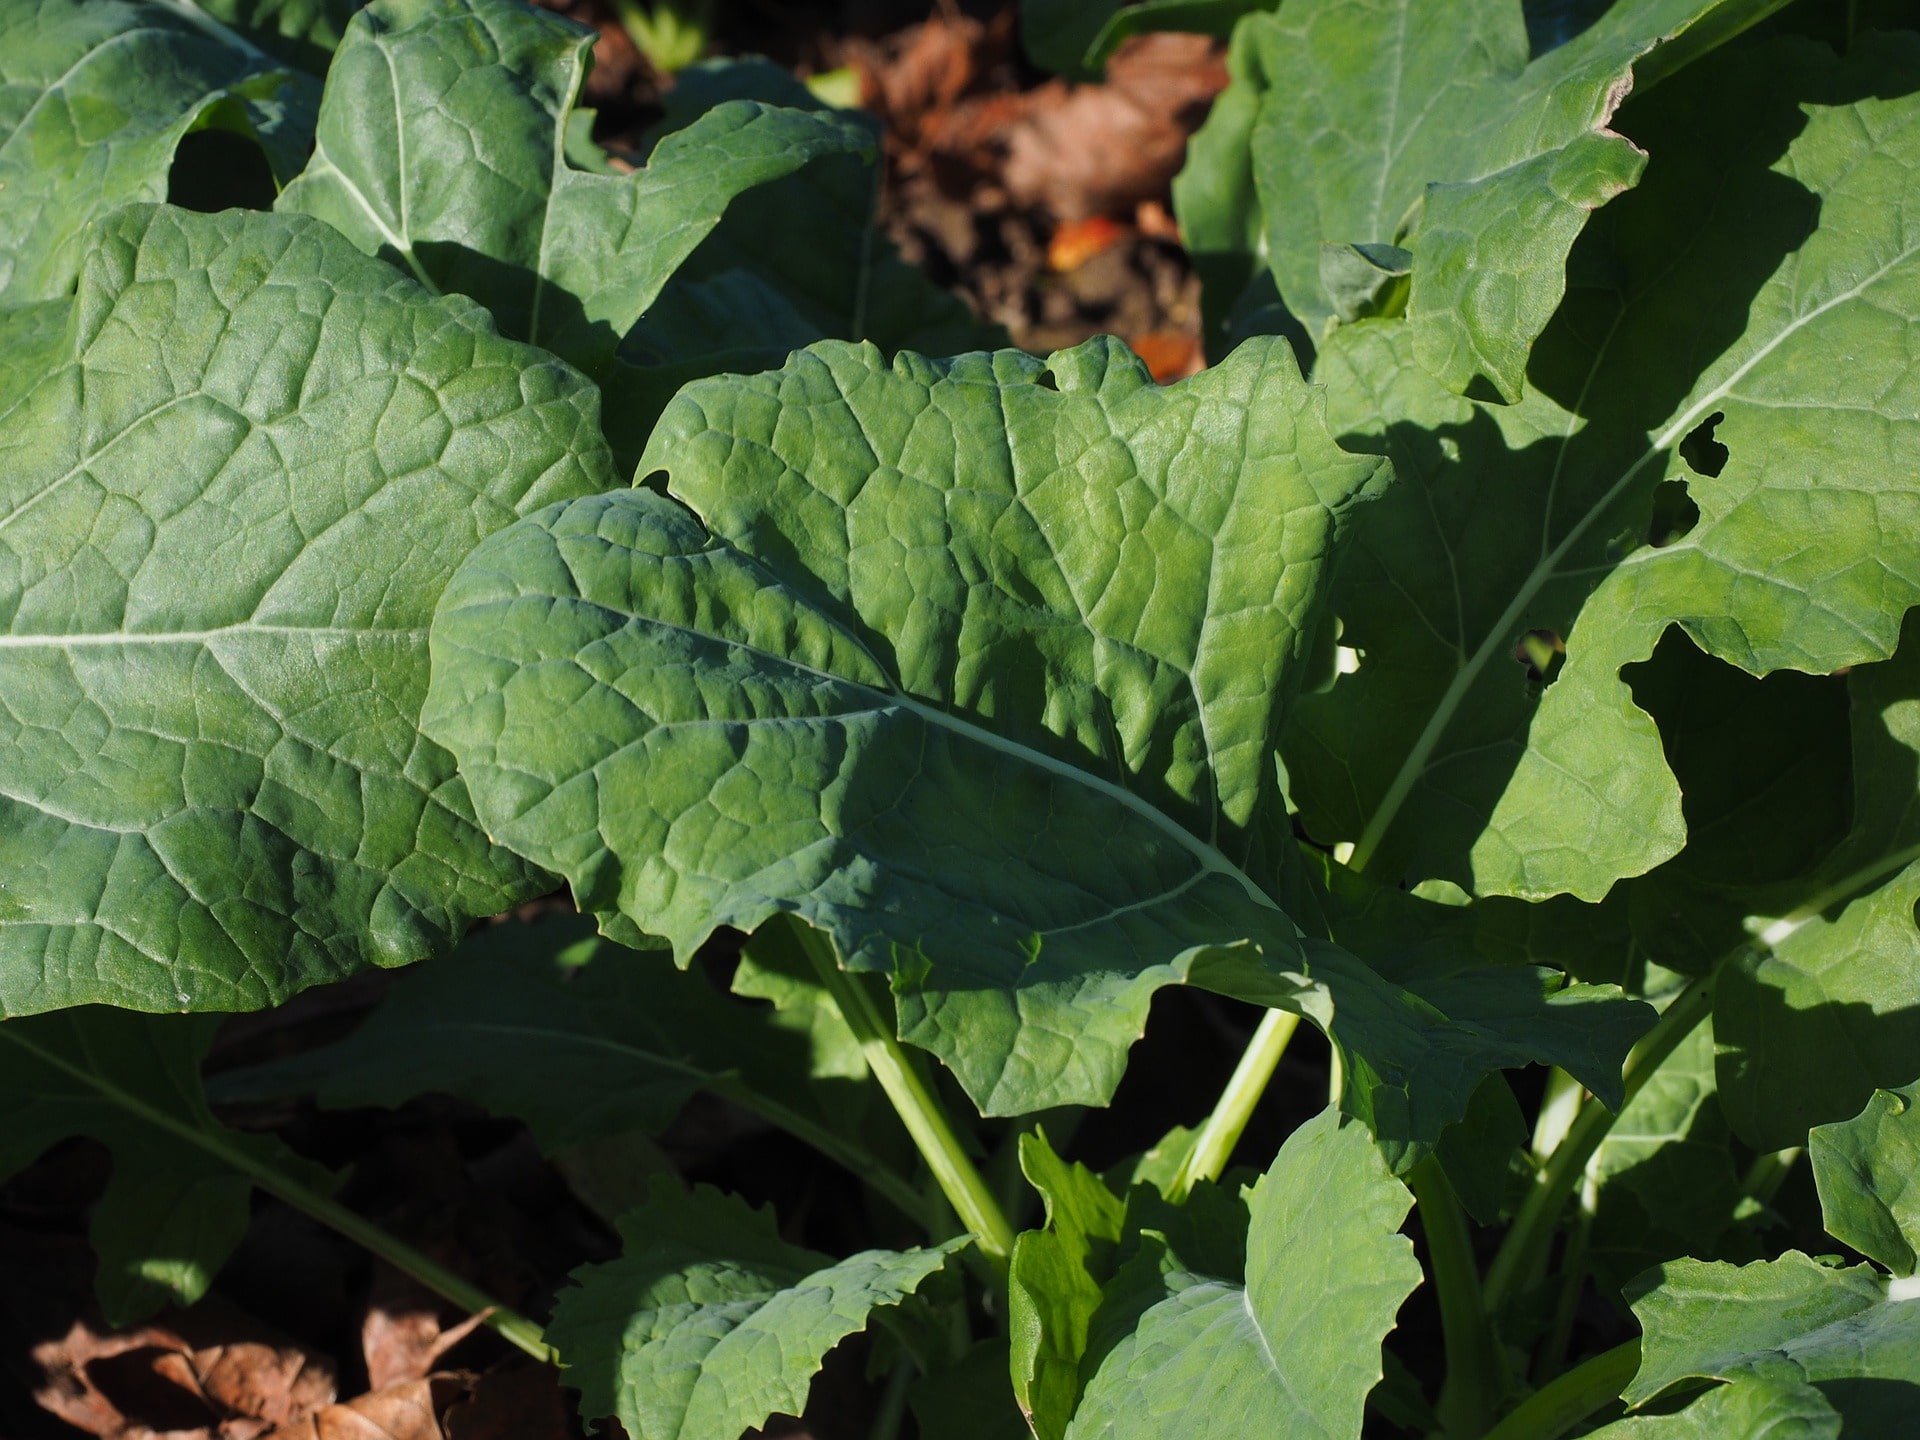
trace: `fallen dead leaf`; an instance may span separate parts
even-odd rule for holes
[[[36,1346],[32,1355],[44,1378],[34,1397],[42,1407],[83,1432],[109,1440],[251,1440],[321,1409],[336,1397],[332,1366],[321,1356],[283,1339],[240,1311],[203,1304],[175,1317],[171,1326],[151,1325],[120,1333],[105,1333],[84,1321],[76,1322],[62,1338]]]
[[[468,1388],[469,1376],[439,1375],[393,1384],[339,1404],[331,1405],[295,1424],[272,1431],[264,1440],[446,1440],[438,1415]]]
[[[1227,80],[1221,46],[1205,36],[1163,33],[1131,37],[1110,59],[1104,84],[1074,86],[1055,104],[1034,104],[1013,128],[1009,140],[1004,182],[1016,203],[1045,207],[1064,221],[1099,214],[1122,214],[1161,194],[1182,163],[1188,139]]]
[[[485,1312],[467,1317],[443,1329],[443,1303],[421,1285],[383,1263],[376,1267],[374,1282],[362,1328],[362,1347],[371,1391],[379,1392],[407,1381],[423,1379],[435,1371],[441,1358],[485,1322]]]

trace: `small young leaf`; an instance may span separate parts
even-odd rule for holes
[[[142,1016],[102,1007],[80,1007],[62,1014],[0,1023],[0,1179],[10,1178],[58,1141],[81,1135],[104,1143],[114,1155],[112,1178],[93,1215],[90,1232],[99,1263],[96,1287],[107,1320],[116,1326],[138,1322],[170,1303],[186,1305],[198,1300],[247,1229],[255,1175],[275,1169],[324,1194],[332,1188],[331,1176],[295,1156],[271,1137],[242,1135],[221,1127],[208,1110],[200,1087],[199,1064],[219,1024],[216,1017]]]
[[[1014,1396],[1038,1440],[1060,1440],[1079,1398],[1089,1329],[1122,1232],[1124,1203],[1084,1166],[1062,1162],[1038,1131],[1020,1137],[1021,1170],[1046,1201],[1046,1218],[1042,1229],[1023,1232],[1016,1240],[1009,1275],[1009,1323]]]
[[[1810,1134],[1809,1152],[1827,1226],[1832,1235],[1903,1277],[1912,1275],[1920,1261],[1920,1132],[1920,1115],[1914,1112],[1920,1086],[1875,1091],[1865,1110],[1853,1120],[1814,1127]]]
[[[12,305],[67,297],[80,270],[86,227],[122,204],[167,199],[170,167],[183,136],[213,119],[223,102],[287,173],[298,165],[312,131],[315,88],[219,24],[161,0],[17,0],[0,9],[0,301]]]
[[[1392,1178],[1366,1131],[1328,1110],[1289,1137],[1274,1165],[1251,1191],[1245,1286],[1200,1278],[1144,1313],[1135,1332],[1105,1356],[1068,1431],[1069,1440],[1123,1440],[1179,1434],[1210,1440],[1260,1433],[1358,1437],[1365,1397],[1381,1377],[1380,1344],[1402,1302],[1421,1279],[1411,1243],[1396,1232],[1412,1203],[1405,1188]]]
[[[35,377],[0,368],[0,695],[0,1013],[18,1014],[95,1001],[153,1010],[259,1007],[369,963],[404,964],[448,947],[469,921],[540,892],[549,882],[484,836],[449,753],[421,737],[414,722],[427,681],[426,626],[445,579],[473,543],[531,508],[613,484],[591,385],[553,357],[503,339],[472,301],[435,298],[307,217],[135,207],[98,224],[57,365]]]
[[[901,1303],[968,1242],[965,1238],[901,1253],[871,1250],[838,1262],[780,1240],[770,1211],[754,1211],[736,1197],[703,1187],[690,1194],[659,1186],[645,1205],[622,1219],[623,1258],[575,1272],[575,1286],[561,1293],[546,1335],[565,1358],[568,1382],[581,1390],[581,1414],[590,1421],[610,1416],[646,1440],[732,1440],[777,1413],[799,1415],[824,1356],[844,1338],[867,1327],[873,1311]]]

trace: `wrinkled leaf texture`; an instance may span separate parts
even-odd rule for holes
[[[307,217],[133,208],[101,224],[51,366],[36,375],[0,371],[0,761],[0,1010],[13,1015],[98,1000],[147,1010],[256,1008],[369,963],[400,965],[445,948],[472,920],[539,892],[549,882],[485,838],[449,754],[417,732],[427,678],[426,627],[444,582],[472,544],[532,508],[613,484],[592,386],[558,360],[498,336],[487,314],[467,299],[435,297]],[[50,354],[50,310],[7,315]]]

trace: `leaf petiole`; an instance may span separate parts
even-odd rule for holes
[[[1201,1181],[1217,1181],[1299,1024],[1298,1014],[1273,1008],[1264,1016],[1209,1116],[1196,1134],[1166,1197],[1177,1204]]]
[[[1637,1337],[1591,1358],[1563,1374],[1532,1395],[1483,1436],[1483,1440],[1556,1440],[1618,1398],[1639,1367],[1641,1343]]]
[[[1514,1222],[1487,1272],[1483,1296],[1489,1313],[1496,1313],[1517,1284],[1533,1273],[1544,1257],[1560,1212],[1591,1157],[1613,1125],[1616,1115],[1599,1104],[1583,1105],[1515,1215]],[[1710,1012],[1715,981],[1720,969],[1718,965],[1676,997],[1631,1054],[1624,1071],[1623,1104],[1631,1100],[1679,1045]]]
[[[997,1273],[1005,1275],[1015,1235],[1002,1207],[966,1151],[928,1077],[904,1047],[859,979],[842,969],[826,936],[796,920],[784,921],[791,936],[813,964],[824,985],[859,1044],[870,1069],[892,1103],[949,1202]]]

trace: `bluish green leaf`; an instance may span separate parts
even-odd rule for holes
[[[688,1195],[666,1186],[620,1223],[625,1249],[621,1259],[581,1269],[560,1296],[545,1335],[562,1353],[569,1385],[580,1389],[583,1418],[617,1417],[630,1434],[656,1440],[732,1440],[776,1414],[800,1414],[821,1360],[841,1340],[866,1328],[874,1310],[899,1305],[967,1243],[965,1239],[905,1252],[869,1250],[838,1262],[780,1240],[770,1211],[754,1211],[737,1198],[703,1187]]]
[[[0,1180],[16,1175],[56,1143],[81,1135],[104,1144],[113,1156],[113,1173],[91,1216],[90,1236],[99,1261],[95,1287],[107,1319],[114,1325],[133,1324],[170,1304],[189,1305],[203,1296],[216,1273],[246,1232],[255,1177],[274,1170],[324,1194],[332,1180],[270,1137],[243,1135],[222,1127],[208,1110],[200,1087],[199,1064],[218,1026],[217,1017],[141,1016],[102,1007],[82,1007],[57,1015],[0,1023]]]
[[[85,255],[87,227],[129,202],[165,200],[176,148],[188,132],[214,122],[242,129],[259,139],[285,174],[296,168],[313,124],[311,85],[193,7],[154,0],[15,0],[0,10],[0,300],[11,306],[70,295]]]
[[[259,1007],[369,963],[402,965],[448,947],[474,917],[494,913],[551,883],[485,838],[450,755],[415,728],[427,680],[426,626],[447,576],[478,539],[537,506],[613,483],[591,385],[552,357],[500,338],[477,305],[432,296],[306,217],[135,208],[101,224],[71,310],[60,364],[0,399],[0,906],[0,1012],[18,1014],[95,1001],[153,1010]]]
[[[1410,1243],[1396,1232],[1412,1202],[1364,1131],[1329,1110],[1291,1135],[1273,1167],[1251,1191],[1245,1286],[1202,1278],[1146,1311],[1133,1335],[1112,1349],[1093,1376],[1068,1434],[1074,1440],[1162,1437],[1174,1431],[1202,1440],[1258,1434],[1358,1437],[1365,1396],[1381,1378],[1380,1343],[1421,1274]]]

